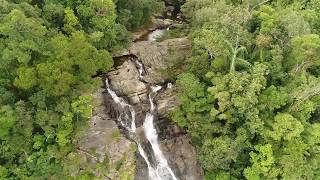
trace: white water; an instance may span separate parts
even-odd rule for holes
[[[156,171],[151,165],[147,157],[147,156],[144,151],[141,145],[138,142],[138,149],[140,154],[143,158],[147,164],[149,177],[151,179],[157,180],[161,180],[161,176],[160,178],[157,173],[156,172]]]
[[[105,84],[106,82],[106,87],[108,92],[111,96],[115,103],[116,103],[122,107],[123,109],[127,108],[129,109],[131,118],[130,119],[126,111],[122,112],[119,116],[118,120],[124,128],[125,128],[131,132],[135,132],[136,131],[135,118],[135,111],[133,107],[129,104],[122,98],[117,96],[115,92],[114,91],[110,89],[110,86],[108,82],[108,79],[106,79]],[[131,125],[129,126],[128,120],[129,120],[131,119]],[[125,115],[125,123],[122,117]]]
[[[138,65],[139,69],[138,67],[139,75],[140,80],[143,80],[143,75],[144,69],[143,65],[139,60],[135,60],[135,64]]]
[[[169,166],[160,148],[158,140],[158,135],[155,128],[153,124],[154,120],[154,116],[156,108],[154,104],[153,99],[156,94],[162,87],[160,86],[151,87],[152,91],[149,95],[150,107],[150,111],[146,115],[143,127],[146,137],[150,143],[156,160],[153,165],[148,159],[146,153],[139,142],[136,142],[138,146],[138,151],[145,161],[148,167],[148,171],[150,180],[177,180],[172,170]],[[115,92],[111,89],[107,78],[106,80],[106,87],[108,92],[111,96],[114,102],[121,106],[124,110],[119,116],[118,120],[121,125],[129,131],[133,133],[136,133],[135,117],[136,115],[134,108],[129,104],[122,98],[117,96]],[[130,112],[130,118],[126,110],[127,107]],[[132,124],[130,125],[130,119]],[[142,67],[144,66],[139,66]]]
[[[158,38],[162,36],[163,34],[164,36],[164,33],[168,30],[166,29],[159,29],[152,31],[148,36],[147,40],[150,41],[156,41],[157,39]]]
[[[153,123],[154,123],[154,116],[155,106],[153,101],[153,97],[155,97],[151,94],[155,93],[161,89],[161,86],[154,86],[156,87],[152,87],[152,91],[149,95],[150,107],[150,113],[149,111],[146,115],[145,121],[143,125],[146,137],[150,143],[156,159],[156,168],[155,170],[157,177],[162,177],[158,180],[177,180],[172,170],[169,166],[166,159],[163,154],[160,148],[158,140],[158,135]],[[149,173],[150,178],[152,179],[152,178]]]
[[[133,133],[136,133],[135,116],[136,115],[135,112],[134,108],[129,104],[122,98],[117,96],[115,92],[111,89],[107,78],[105,82],[106,83],[106,87],[108,92],[111,96],[114,102],[121,106],[123,109],[128,108],[129,108],[131,116],[131,125],[132,126],[128,127],[127,122],[128,119],[126,117],[126,123],[123,122],[122,116],[125,111],[119,116],[118,120],[122,126],[126,128],[129,131]],[[138,146],[138,151],[145,161],[148,167],[149,176],[151,177],[152,174],[153,178],[156,174],[156,172],[149,161],[146,154],[141,145],[139,142],[136,142]],[[126,115],[127,117],[127,114]]]

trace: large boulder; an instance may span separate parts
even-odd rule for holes
[[[108,74],[108,78],[110,82],[111,88],[115,91],[118,96],[125,96],[131,99],[130,103],[136,104],[141,102],[142,100],[140,99],[145,99],[148,89],[147,90],[147,85],[139,80],[139,73],[136,66],[134,62],[130,58],[126,60],[128,61],[123,62],[123,64],[119,66],[113,71]]]
[[[153,25],[154,23],[154,27],[149,28],[149,31],[154,31],[156,29],[162,29],[167,28],[172,25],[174,21],[170,19],[161,18],[151,17],[151,21]]]
[[[132,33],[132,38],[133,42],[144,40],[146,40],[147,37],[149,33],[157,29],[165,29],[171,26],[174,22],[173,20],[164,18],[165,17],[159,16],[152,16],[150,19],[150,25],[146,28],[140,29]]]

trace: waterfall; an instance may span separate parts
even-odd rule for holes
[[[119,106],[125,110],[127,107],[130,112],[131,120],[131,124],[129,127],[128,123],[128,120],[130,120],[129,116],[126,111],[121,112],[121,113],[118,118],[118,123],[119,121],[121,125],[129,131],[131,132],[135,132],[136,131],[135,118],[135,111],[133,107],[129,104],[122,98],[117,96],[115,92],[111,89],[109,84],[108,79],[106,79],[105,84],[106,84],[106,88],[108,92],[112,98],[115,103],[119,105]],[[125,117],[125,122],[123,119],[123,114]]]
[[[136,141],[138,148],[139,153],[145,161],[148,167],[149,179],[152,180],[176,180],[178,179],[174,174],[172,170],[169,166],[166,159],[161,150],[159,145],[157,132],[154,126],[154,119],[157,112],[155,104],[153,101],[157,93],[163,87],[159,86],[151,86],[151,91],[148,96],[150,104],[150,111],[146,114],[145,119],[143,124],[143,128],[146,138],[150,144],[152,149],[152,154],[155,158],[155,162],[150,162],[146,153],[138,139]],[[136,135],[136,126],[135,121],[136,117],[136,113],[132,105],[128,104],[123,98],[117,96],[117,94],[111,89],[107,78],[106,81],[106,88],[108,92],[111,96],[114,102],[120,106],[123,111],[118,118],[118,122],[126,129],[130,132]],[[135,62],[138,66],[140,80],[143,82],[143,72],[145,72],[142,63],[137,60]],[[169,87],[172,85],[168,85]]]
[[[139,76],[140,80],[143,80],[143,76],[144,70],[143,64],[138,60],[135,60],[134,63],[138,66]]]
[[[126,118],[124,123],[121,115],[126,114],[127,117],[126,111],[123,111],[120,115],[118,119],[117,119],[120,124],[130,132],[135,133],[136,133],[135,116],[136,113],[135,112],[134,108],[129,104],[122,98],[117,96],[115,92],[111,89],[107,78],[105,82],[106,84],[106,88],[113,100],[116,104],[120,105],[120,107],[124,109],[129,108],[130,113],[131,117],[131,126],[128,126],[127,120],[129,120]],[[148,160],[147,156],[138,140],[136,143],[137,143],[139,153],[143,158],[145,161],[148,167],[149,176],[152,177],[158,176],[155,170],[151,165],[150,161]],[[160,177],[159,180],[161,180]]]
[[[154,86],[156,87],[152,87],[152,91],[149,95],[150,107],[150,112],[147,113],[146,116],[143,127],[146,135],[146,137],[150,143],[156,159],[156,169],[157,177],[161,177],[161,180],[177,180],[172,170],[169,166],[160,148],[158,140],[158,135],[156,130],[154,126],[155,106],[153,101],[154,95],[153,97],[153,93],[157,93],[161,88],[161,86]]]

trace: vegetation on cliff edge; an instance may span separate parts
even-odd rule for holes
[[[127,1],[96,0],[0,0],[0,179],[71,179],[70,175],[90,179],[93,171],[86,169],[81,170],[79,164],[80,158],[74,153],[76,149],[76,141],[81,128],[85,126],[92,113],[92,92],[100,86],[100,82],[91,78],[98,72],[107,72],[113,67],[111,52],[126,46],[130,38],[127,28],[135,28],[147,22],[151,14],[161,7],[157,0],[136,0],[132,3],[124,3]]]
[[[199,154],[198,158],[205,171],[207,180],[220,179],[320,179],[320,107],[320,0],[299,1],[291,0],[264,1],[260,0],[188,0],[181,8],[190,24],[191,36],[193,43],[193,55],[184,62],[188,70],[177,77],[177,84],[180,90],[179,97],[182,105],[172,113],[172,119],[185,129],[190,134]]]

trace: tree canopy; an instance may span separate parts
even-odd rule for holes
[[[147,22],[151,13],[155,12],[155,5],[160,3],[152,0],[146,1],[138,0],[133,4],[127,4],[121,1],[103,0],[69,0],[65,1],[59,0],[41,0],[37,1],[25,0],[0,0],[0,179],[67,179],[72,174],[78,173],[79,178],[88,178],[93,173],[89,170],[80,171],[79,167],[75,168],[77,158],[74,152],[76,148],[75,143],[78,134],[92,114],[92,92],[99,86],[101,82],[91,78],[99,72],[106,72],[112,69],[113,63],[111,52],[115,51],[126,46],[130,38],[126,27],[137,27]],[[124,16],[119,12],[125,9],[124,4],[129,11],[135,11],[130,20],[131,25],[121,20]]]
[[[188,132],[197,148],[199,160],[205,171],[206,179],[320,179],[319,146],[317,142],[319,121],[319,100],[320,96],[319,85],[320,81],[319,76],[320,48],[319,35],[319,16],[320,0],[300,1],[258,1],[210,0],[188,0],[181,8],[190,24],[190,35],[193,41],[193,55],[186,62],[187,71],[177,77],[177,83],[179,91],[179,97],[182,104],[172,112],[171,118]]]

